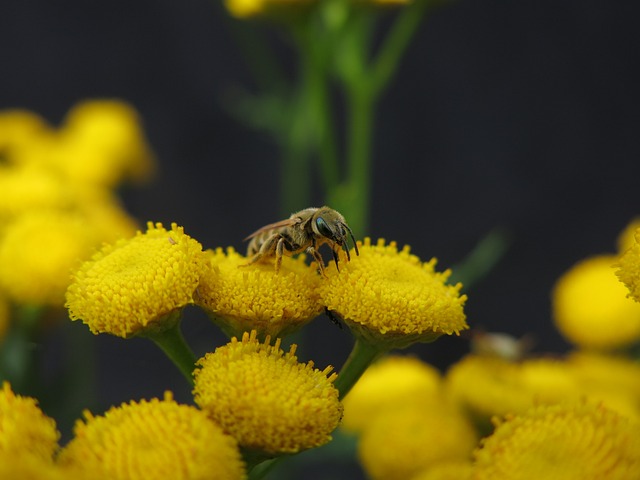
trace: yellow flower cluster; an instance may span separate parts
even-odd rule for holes
[[[0,391],[0,478],[34,480],[81,480],[92,478],[115,480],[157,480],[169,478],[180,480],[203,480],[214,478],[225,480],[240,480],[246,478],[245,468],[237,443],[201,411],[192,406],[177,404],[170,393],[166,392],[163,400],[133,402],[112,408],[102,416],[96,417],[85,411],[86,422],[76,422],[73,439],[61,450],[58,444],[59,435],[54,420],[43,414],[34,398],[15,395],[6,382]]]
[[[238,440],[239,445],[248,451],[268,456],[292,453],[319,446],[331,440],[331,432],[337,427],[342,415],[343,408],[338,399],[338,390],[332,385],[337,375],[331,374],[332,366],[321,371],[314,368],[313,362],[299,363],[295,354],[295,344],[287,354],[280,347],[279,338],[272,346],[268,337],[264,343],[259,343],[255,330],[251,334],[245,333],[240,341],[234,337],[230,343],[204,356],[197,364],[201,367],[194,372],[195,380],[194,396],[196,403],[215,421]]]
[[[441,376],[435,368],[414,357],[394,356],[383,357],[367,370],[344,400],[345,408],[344,429],[358,435],[358,456],[369,477],[373,479],[409,479],[442,463],[454,462],[459,463],[468,462],[477,441],[477,435],[471,423],[457,406],[448,400],[443,389]]]
[[[36,114],[23,110],[0,111],[0,273],[0,294],[4,294],[10,302],[19,305],[62,306],[70,272],[98,246],[103,242],[133,235],[137,227],[112,191],[124,180],[144,180],[153,170],[153,157],[144,139],[137,114],[129,105],[115,100],[83,102],[72,108],[60,128],[54,128]]]

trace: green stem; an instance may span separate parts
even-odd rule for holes
[[[153,341],[169,358],[173,362],[186,378],[190,385],[194,385],[193,374],[196,360],[195,356],[185,340],[180,329],[180,322],[176,321],[172,326],[164,330],[145,333],[145,336]]]
[[[386,87],[397,70],[402,57],[419,26],[423,18],[425,11],[430,4],[430,0],[417,0],[402,9],[385,39],[373,64],[371,70],[372,88],[375,92],[379,92]]]
[[[338,376],[334,384],[338,390],[341,400],[345,397],[361,376],[371,364],[374,361],[386,352],[386,349],[375,346],[361,339],[356,339],[353,349]]]

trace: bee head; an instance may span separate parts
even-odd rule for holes
[[[347,238],[348,233],[355,247],[356,253],[359,256],[358,248],[355,239],[351,230],[344,220],[341,215],[334,211],[328,211],[322,215],[318,215],[314,220],[312,228],[319,235],[340,246],[345,252],[349,261],[350,255]],[[334,251],[334,257],[337,265],[337,259]]]

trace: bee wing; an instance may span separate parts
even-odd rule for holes
[[[277,229],[283,227],[295,225],[301,221],[299,218],[290,218],[277,222],[266,225],[257,230],[245,238],[244,241],[246,241],[266,231]]]

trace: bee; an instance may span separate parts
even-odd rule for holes
[[[250,241],[247,250],[247,256],[252,256],[249,265],[271,258],[275,257],[275,271],[279,271],[284,253],[290,255],[305,252],[312,256],[317,262],[321,274],[325,276],[323,260],[317,249],[322,245],[328,243],[331,247],[334,261],[338,269],[338,252],[340,248],[346,252],[347,260],[350,261],[347,234],[350,236],[355,248],[356,255],[360,255],[353,233],[341,214],[326,206],[318,208],[308,208],[294,213],[287,219],[264,226],[244,239]]]

